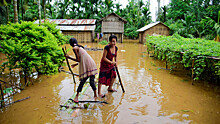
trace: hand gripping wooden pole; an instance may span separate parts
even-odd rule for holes
[[[73,77],[73,80],[76,85],[74,74],[72,71],[72,70],[69,64],[68,58],[65,57],[66,59],[67,64],[70,71]],[[62,49],[65,56],[66,54],[66,53],[63,47]]]

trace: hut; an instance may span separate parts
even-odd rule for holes
[[[139,43],[145,43],[146,39],[146,36],[149,35],[156,35],[154,36],[158,35],[162,35],[169,36],[169,31],[170,31],[169,27],[164,24],[160,22],[154,22],[156,23],[152,23],[145,26],[137,30],[139,33]]]
[[[103,40],[109,41],[109,39],[108,39],[110,35],[116,35],[119,43],[122,43],[123,41],[124,28],[124,24],[128,23],[127,22],[126,20],[114,13],[112,13],[103,18],[99,20],[101,23],[102,24],[101,33],[103,33]]]
[[[64,35],[70,35],[77,39],[78,42],[83,42],[81,43],[88,42],[93,42],[94,40],[94,36],[95,36],[94,32],[96,27],[96,19],[47,19],[50,23],[54,23],[57,24],[57,28],[59,28]],[[39,20],[38,20],[34,23],[39,23]],[[44,21],[45,20],[40,21],[43,23]]]

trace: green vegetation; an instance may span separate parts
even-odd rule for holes
[[[46,22],[42,23],[42,26],[47,27],[47,28],[50,32],[51,33],[57,38],[58,42],[57,41],[58,45],[62,45],[68,41],[70,40],[66,38],[70,38],[68,36],[66,37],[63,36],[63,34],[61,34],[60,29],[58,29],[56,28],[57,24],[53,23],[48,22],[50,21],[44,21]]]
[[[46,27],[40,26],[37,25],[32,22],[21,22],[21,24],[15,23],[17,24],[13,24],[1,25],[0,28],[0,45],[2,48],[0,51],[1,52],[5,54],[7,58],[7,61],[2,64],[1,67],[1,73],[6,67],[10,70],[15,69],[21,69],[21,70],[25,76],[26,77],[32,75],[30,74],[37,71],[39,75],[40,74],[52,74],[58,72],[58,67],[61,66],[61,65],[64,60],[63,53],[61,47],[57,44],[61,44],[61,40],[60,42],[56,37],[63,39],[58,33],[58,32],[54,30],[54,25],[45,24]],[[52,33],[47,29],[50,28],[50,29]]]
[[[105,40],[102,40],[102,41],[97,44],[107,45],[109,43]]]
[[[18,19],[18,22],[25,21],[34,21],[40,18],[43,19],[96,19],[98,20],[104,17],[113,12],[114,12],[129,22],[125,26],[125,36],[132,38],[138,38],[138,34],[136,30],[151,22],[149,7],[147,2],[143,2],[143,0],[135,1],[137,0],[130,0],[126,8],[122,8],[122,5],[117,3],[116,4],[111,0],[70,0],[56,1],[52,4],[51,1],[40,1],[40,10],[38,10],[38,5],[36,0],[19,0],[17,6],[18,11],[16,15]],[[14,12],[15,13],[13,6],[13,0],[6,0],[0,2],[0,24],[6,24],[10,22],[15,22]],[[98,21],[96,32],[101,32],[101,25]]]
[[[220,78],[220,61],[216,60],[220,58],[220,44],[217,42],[211,40],[197,39],[184,38],[178,35],[179,34],[175,34],[172,36],[148,36],[146,43],[148,47],[148,50],[153,50],[154,52],[154,56],[162,60],[166,60],[171,66],[179,63],[184,64],[184,67],[189,68],[191,68],[193,64],[193,68],[194,72],[195,80],[201,79],[206,75],[205,79],[206,77],[207,79],[207,75],[212,75],[213,80],[219,80]],[[194,64],[193,63],[194,60]]]
[[[158,16],[157,20],[165,23],[171,30],[171,35],[175,33],[177,33],[182,36],[186,38],[201,38],[211,40],[215,39],[218,33],[219,36],[220,27],[219,23],[218,18],[220,18],[219,12],[220,8],[220,1],[218,0],[171,0],[171,3],[167,6],[161,7],[161,11]]]

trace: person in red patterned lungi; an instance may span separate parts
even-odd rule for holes
[[[117,66],[117,51],[118,49],[116,45],[117,39],[118,38],[114,35],[111,35],[109,38],[109,44],[104,47],[103,55],[101,60],[99,76],[98,85],[98,93],[99,97],[103,98],[106,95],[101,94],[101,86],[104,85],[109,86],[108,89],[109,92],[117,92],[116,90],[112,88],[114,82],[116,77],[116,72],[114,66]],[[114,62],[113,60],[114,57]]]

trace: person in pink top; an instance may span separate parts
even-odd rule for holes
[[[65,55],[65,57],[74,61],[79,62],[76,64],[72,65],[72,68],[79,64],[79,75],[80,83],[77,89],[77,93],[75,99],[74,97],[74,102],[78,102],[78,98],[79,94],[82,90],[84,84],[89,77],[90,79],[90,85],[92,88],[94,92],[94,97],[96,98],[97,96],[96,91],[96,87],[94,82],[95,76],[97,73],[97,68],[95,63],[91,56],[84,50],[84,47],[78,44],[76,39],[75,38],[71,38],[69,41],[70,44],[73,48],[73,52],[75,53],[75,57],[77,58],[73,58],[68,55]]]
[[[109,92],[117,92],[116,90],[112,88],[114,82],[116,77],[116,72],[114,66],[117,66],[117,51],[118,49],[116,45],[117,39],[118,38],[114,35],[111,35],[109,38],[109,44],[104,47],[104,50],[103,55],[101,60],[99,76],[98,85],[98,96],[102,98],[106,96],[102,94],[101,93],[101,86],[104,85],[109,86],[108,89]]]

